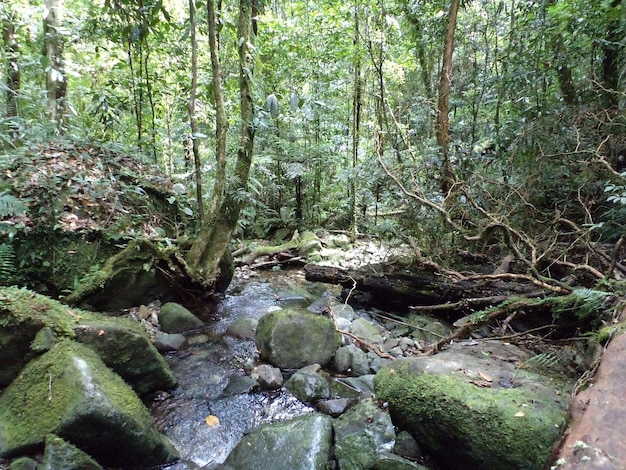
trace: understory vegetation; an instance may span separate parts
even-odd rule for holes
[[[137,236],[193,239],[207,221],[221,228],[236,220],[229,240],[288,239],[293,232],[321,228],[344,231],[354,239],[362,234],[413,247],[416,257],[460,271],[485,268],[512,254],[510,272],[528,275],[552,289],[570,291],[575,286],[623,291],[626,214],[625,13],[621,0],[590,3],[579,0],[451,2],[376,0],[293,2],[137,2],[133,0],[18,0],[0,5],[3,24],[1,134],[3,179],[0,195],[0,272],[4,283],[12,283],[25,253],[17,260],[13,241],[18,233],[34,229],[38,219],[70,231],[102,231],[104,239],[123,245]],[[159,219],[151,207],[131,217],[123,214],[131,192],[151,191],[146,165],[163,174],[162,210],[172,213]],[[101,168],[80,168],[79,153],[98,151]],[[69,202],[59,215],[55,205],[35,204],[36,199],[55,200],[62,185]],[[56,158],[49,142],[76,153],[54,166],[47,160]],[[112,162],[124,173],[124,181],[105,175]],[[63,176],[67,164],[79,170],[70,177]],[[16,165],[30,165],[32,171],[17,173]]]

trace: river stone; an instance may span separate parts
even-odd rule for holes
[[[330,314],[332,318],[337,319],[341,318],[347,320],[351,322],[354,320],[356,315],[354,311],[353,307],[346,303],[340,303],[335,301],[330,303]]]
[[[372,399],[367,399],[360,402],[334,421],[333,426],[335,437],[335,455],[342,470],[358,470],[372,468],[381,454],[392,451],[395,439],[394,426],[388,413],[380,409]]]
[[[59,343],[48,352],[31,361],[0,397],[0,457],[8,457],[28,452],[43,446],[46,434],[53,433],[76,446],[96,459],[103,465],[115,467],[151,467],[171,462],[178,458],[177,452],[170,442],[156,430],[149,412],[131,388],[116,374],[109,369],[92,350],[81,344],[66,340]]]
[[[87,454],[81,450],[57,436],[50,434],[46,437],[44,455],[42,464],[38,470],[103,470],[101,466]]]
[[[330,390],[328,382],[320,373],[310,366],[308,366],[294,373],[284,384],[287,389],[302,402],[307,403],[313,402],[320,399],[328,398],[330,394]]]
[[[317,413],[304,415],[286,421],[262,425],[243,437],[225,461],[225,466],[234,470],[254,470],[261,469],[284,470],[325,470],[329,459],[332,435],[332,418]]]
[[[165,352],[176,351],[180,350],[183,345],[187,342],[187,338],[183,334],[177,333],[165,333],[161,331],[157,331],[154,344],[158,351]]]
[[[167,390],[173,388],[177,382],[174,375],[161,355],[152,343],[143,329],[135,321],[120,318],[115,320],[103,319],[82,322],[75,327],[76,339],[96,352],[105,364],[121,376],[140,396],[156,390]]]
[[[350,372],[356,375],[364,375],[369,373],[369,361],[366,353],[352,344],[340,347],[337,351],[333,359],[333,369],[338,372],[344,374]]]
[[[37,462],[29,457],[21,457],[12,461],[8,468],[10,470],[37,470],[38,466]]]
[[[159,321],[162,331],[169,333],[179,333],[200,328],[204,326],[204,323],[186,308],[179,304],[174,302],[167,302],[161,306],[159,317]]]
[[[241,339],[254,339],[258,321],[257,319],[250,317],[242,317],[237,319],[233,322],[227,327],[227,334],[233,337]]]
[[[333,417],[337,417],[344,413],[346,410],[356,402],[356,399],[340,398],[333,399],[321,400],[316,403],[316,408],[321,412],[325,414]]]
[[[256,380],[260,387],[265,390],[273,390],[280,389],[283,384],[283,378],[281,370],[268,364],[262,364],[252,368],[251,377]]]
[[[287,310],[282,310],[265,314],[259,321],[255,338],[256,345],[260,352],[261,356],[274,365],[282,369],[298,369],[307,365],[316,363],[324,366],[329,363],[341,343],[341,334],[335,330],[335,326],[330,318],[308,313],[303,313]]]
[[[351,327],[351,332],[356,336],[362,339],[367,342],[377,344],[382,344],[383,340],[382,336],[379,331],[374,324],[367,320],[363,318],[357,318],[352,322]]]
[[[489,342],[474,346],[470,343],[458,343],[432,357],[401,358],[393,361],[378,372],[374,380],[376,395],[386,402],[397,426],[408,431],[439,460],[441,469],[533,469],[542,468],[566,420],[566,410],[571,383],[527,370],[532,364],[529,353],[515,346],[496,342]]]
[[[372,467],[372,470],[428,470],[428,468],[394,454],[388,453],[383,453],[378,455],[376,461]]]

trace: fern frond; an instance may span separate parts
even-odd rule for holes
[[[8,244],[0,244],[0,285],[9,285],[15,273],[15,256],[14,251],[12,246]]]
[[[0,193],[0,217],[3,217],[17,215],[21,215],[25,213],[27,209],[27,207],[23,200],[20,199],[5,191]]]
[[[568,311],[574,311],[578,318],[586,318],[595,312],[598,312],[605,308],[608,302],[613,296],[613,294],[595,289],[585,288],[575,288],[570,294],[555,301],[553,308],[553,314],[557,314],[564,313]]]

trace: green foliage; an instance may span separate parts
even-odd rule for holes
[[[588,288],[576,288],[569,295],[561,297],[555,297],[551,299],[553,316],[557,317],[562,314],[574,312],[578,319],[586,319],[595,316],[601,316],[605,313],[604,310],[609,305],[609,301],[614,298],[613,294],[606,292]]]
[[[27,209],[27,207],[24,201],[14,196],[5,190],[0,193],[0,219],[8,216],[21,215],[25,213]]]
[[[0,286],[5,286],[10,285],[12,281],[15,274],[15,256],[13,248],[11,245],[4,243],[0,245]]]

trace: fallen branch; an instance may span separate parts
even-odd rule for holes
[[[423,312],[457,310],[464,309],[470,307],[482,307],[503,302],[510,299],[522,297],[525,298],[534,298],[544,296],[545,292],[540,291],[523,294],[507,295],[501,295],[485,297],[463,299],[457,302],[436,305],[414,306],[410,306],[409,309],[413,311]]]

